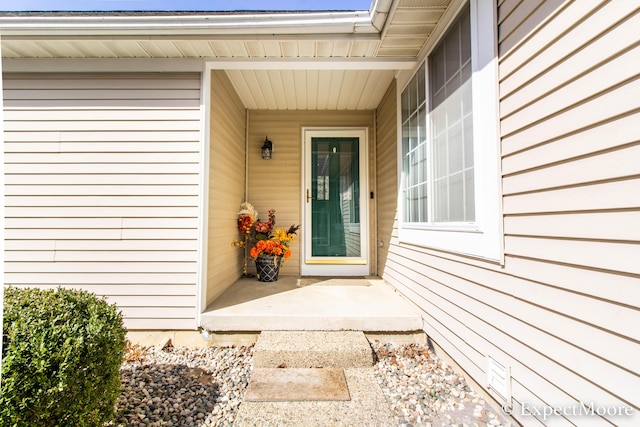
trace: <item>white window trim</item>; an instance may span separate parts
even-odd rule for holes
[[[401,243],[409,244],[466,255],[504,263],[504,249],[502,233],[501,173],[500,162],[498,95],[497,13],[495,3],[488,0],[470,0],[470,7],[472,62],[472,77],[474,157],[476,218],[474,222],[424,224],[404,222],[404,208],[403,191],[398,192],[398,236]],[[414,71],[403,85],[398,85],[397,95],[398,139],[398,188],[402,190],[402,137],[401,96],[408,82],[437,44],[437,39],[422,57]],[[428,60],[425,68],[428,88]],[[441,28],[439,39],[446,32],[446,28]],[[458,12],[466,3],[460,2]],[[491,104],[495,108],[485,108]]]

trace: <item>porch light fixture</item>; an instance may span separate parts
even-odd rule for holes
[[[262,159],[269,160],[272,158],[273,144],[266,136],[265,140],[262,147],[261,146],[262,154]]]

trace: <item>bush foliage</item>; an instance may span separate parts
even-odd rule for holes
[[[7,288],[4,294],[4,308],[0,413],[0,426],[99,426],[113,419],[115,404],[120,393],[120,366],[122,362],[125,345],[125,331],[121,315],[114,305],[85,291],[64,289],[50,290]]]

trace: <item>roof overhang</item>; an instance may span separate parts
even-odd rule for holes
[[[4,70],[40,72],[58,69],[79,70],[78,63],[85,68],[106,71],[111,65],[116,69],[124,63],[150,64],[157,60],[171,68],[177,63],[206,64],[206,68],[225,70],[248,108],[323,108],[319,105],[300,101],[284,106],[272,102],[270,93],[264,94],[264,99],[255,99],[267,84],[274,95],[304,85],[312,92],[341,91],[354,87],[372,93],[366,103],[356,89],[349,91],[351,99],[343,104],[344,108],[370,109],[376,106],[394,76],[415,66],[426,46],[432,43],[464,0],[374,0],[369,11],[335,12],[228,12],[212,13],[190,12],[151,13],[147,12],[24,12],[0,14],[0,32]],[[44,61],[48,66],[36,66]]]
[[[332,11],[268,12],[153,12],[8,12],[0,16],[0,33],[6,38],[37,37],[70,37],[159,36],[166,37],[192,35],[209,36],[250,35],[263,35],[358,34],[381,34],[394,0],[373,0],[369,11]]]

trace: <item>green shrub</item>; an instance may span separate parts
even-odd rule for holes
[[[119,371],[125,348],[125,331],[121,315],[116,307],[88,292],[64,289],[50,290],[7,288],[4,294],[4,308],[0,413],[0,426],[99,426],[113,419],[115,405],[120,393],[121,380]]]

